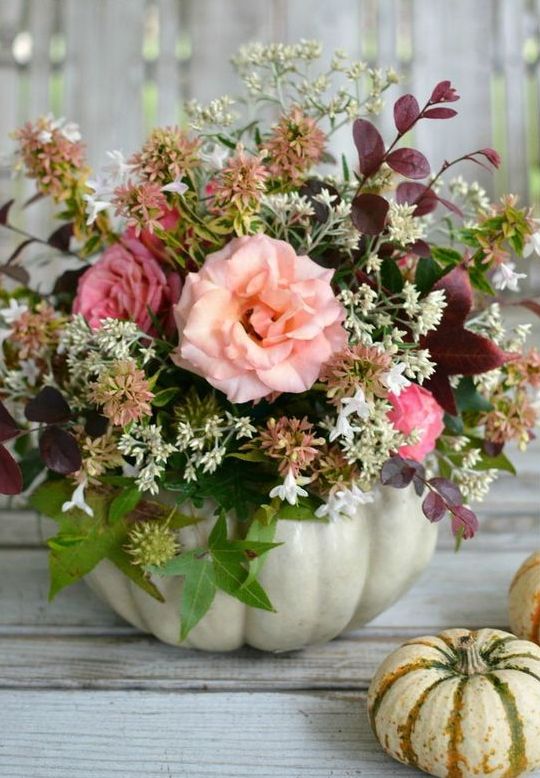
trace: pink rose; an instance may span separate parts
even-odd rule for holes
[[[391,392],[388,398],[394,408],[387,414],[395,428],[404,434],[408,434],[415,430],[420,431],[420,441],[415,444],[401,446],[398,452],[400,456],[418,461],[422,461],[435,447],[436,441],[444,429],[443,419],[444,411],[428,390],[415,384],[411,385],[402,390],[398,397]]]
[[[83,315],[93,329],[100,328],[101,319],[110,318],[135,321],[141,330],[150,333],[153,328],[152,320],[148,312],[148,308],[163,321],[165,328],[170,327],[172,306],[178,299],[181,288],[181,281],[177,274],[171,273],[167,276],[159,263],[143,244],[136,238],[125,236],[121,241],[108,247],[98,261],[81,276],[73,306],[73,313]]]
[[[275,392],[302,392],[309,389],[318,378],[322,365],[346,344],[347,336],[341,324],[346,314],[330,286],[333,271],[322,268],[306,256],[297,256],[292,247],[285,242],[261,234],[234,239],[221,250],[208,256],[201,271],[188,274],[181,298],[174,310],[180,338],[178,349],[172,356],[176,364],[202,376],[213,386],[224,392],[230,401],[241,403],[265,397]]]

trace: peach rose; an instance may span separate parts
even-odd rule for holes
[[[125,236],[121,241],[108,247],[98,261],[81,276],[73,306],[73,313],[83,315],[93,329],[99,328],[101,321],[107,317],[135,321],[142,331],[150,333],[153,329],[152,319],[148,312],[149,308],[163,323],[166,329],[173,323],[170,316],[173,304],[178,300],[181,288],[180,277],[174,273],[166,274],[160,264],[142,243],[136,238]]]
[[[347,343],[347,335],[341,324],[346,314],[330,286],[333,271],[322,268],[306,256],[298,256],[288,243],[260,234],[234,239],[221,250],[208,256],[200,272],[188,274],[182,295],[174,310],[180,341],[173,358],[177,365],[203,376],[211,385],[224,392],[230,401],[240,403],[259,399],[277,392],[299,393],[308,390],[318,378],[322,365]]]
[[[388,398],[394,408],[387,414],[395,428],[404,434],[408,434],[415,430],[420,431],[420,440],[414,444],[401,446],[398,452],[400,456],[418,461],[422,461],[435,447],[436,442],[444,427],[443,419],[444,411],[428,390],[415,384],[412,384],[402,390],[399,395],[390,393]]]

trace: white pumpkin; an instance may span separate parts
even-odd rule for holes
[[[540,549],[525,560],[517,572],[511,584],[509,594],[509,621],[511,629],[516,635],[540,644]]]
[[[372,727],[384,750],[397,760],[441,778],[477,778],[484,775],[493,778],[512,778],[540,766],[540,647],[499,630],[485,629],[473,632],[463,629],[452,629],[435,636],[424,636],[410,640],[390,655],[382,664],[371,683],[368,695],[368,707]]]
[[[366,623],[387,608],[403,594],[427,565],[432,555],[436,539],[436,527],[428,522],[421,510],[421,500],[411,487],[403,490],[382,487],[377,489],[374,503],[360,506],[356,516],[329,522],[278,520],[275,540],[284,544],[267,553],[260,580],[277,612],[273,613],[249,607],[223,592],[218,592],[210,609],[181,645],[185,647],[217,651],[233,650],[245,644],[267,651],[285,651],[331,640],[341,633]],[[103,561],[86,579],[93,590],[128,622],[167,643],[179,645],[179,610],[182,588],[182,577],[154,577],[153,581],[164,595],[165,603],[156,601],[134,584],[109,562]],[[212,507],[207,505],[203,521],[180,530],[179,536],[184,549],[205,545],[215,520]],[[230,535],[234,535],[234,520],[229,517]]]

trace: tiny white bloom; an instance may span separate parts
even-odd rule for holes
[[[352,398],[343,398],[341,401],[343,407],[341,413],[346,416],[356,413],[360,418],[365,419],[369,417],[370,413],[370,406],[366,401],[363,389],[359,387]]]
[[[52,139],[52,132],[48,130],[42,130],[38,133],[37,138],[40,143],[45,144],[50,143]]]
[[[130,173],[135,169],[135,165],[127,162],[123,153],[121,150],[113,150],[105,152],[110,161],[102,169],[113,182],[123,183]]]
[[[354,437],[354,429],[349,421],[346,413],[342,410],[337,417],[335,425],[330,431],[329,436],[329,441],[332,442],[339,437],[343,437],[348,440],[352,440]]]
[[[327,502],[322,505],[316,510],[315,515],[320,518],[327,517],[332,520],[336,520],[342,516],[345,515],[351,518],[355,516],[359,505],[371,503],[374,501],[374,492],[364,492],[354,483],[350,489],[345,488],[336,492],[330,496]]]
[[[85,501],[84,491],[87,485],[87,480],[85,477],[74,491],[70,500],[65,502],[62,506],[62,512],[67,512],[73,509],[78,509],[83,511],[89,516],[93,516],[93,510]]]
[[[0,309],[0,316],[9,326],[20,318],[20,316],[28,311],[28,306],[23,303],[19,303],[15,298],[10,298],[8,307]]]
[[[509,262],[500,264],[493,275],[492,280],[495,288],[501,290],[508,289],[515,292],[519,291],[518,282],[521,278],[526,278],[526,274],[521,273],[517,273],[513,270],[516,266],[514,262]]]
[[[538,255],[540,255],[540,220],[536,219],[533,220],[536,227],[536,231],[530,236],[528,241],[525,246],[523,252],[523,256],[527,257],[534,252]]]
[[[272,489],[268,495],[272,498],[277,497],[283,501],[286,500],[289,504],[294,505],[297,503],[298,496],[307,496],[307,491],[298,485],[294,476],[292,469],[289,470],[283,484],[277,486]]]
[[[73,143],[77,142],[81,140],[81,134],[78,125],[74,122],[67,122],[60,127],[60,131],[63,136],[69,141]]]
[[[171,182],[161,187],[161,191],[166,192],[172,192],[181,195],[185,194],[189,187],[179,178],[178,178]]]
[[[20,360],[20,370],[21,374],[25,377],[30,387],[31,386],[35,386],[37,379],[40,374],[40,371],[36,363],[33,359],[26,360]]]
[[[393,394],[398,395],[400,394],[402,390],[411,385],[411,383],[403,374],[407,367],[407,365],[403,363],[396,363],[390,370],[382,375],[381,379],[384,384]]]
[[[229,151],[221,145],[213,143],[207,143],[200,152],[200,156],[203,161],[216,170],[220,170],[223,168],[225,160],[229,157]]]

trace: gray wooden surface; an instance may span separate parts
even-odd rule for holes
[[[341,776],[405,776],[415,774],[384,756],[367,725],[365,700],[370,678],[383,658],[409,636],[434,632],[448,626],[506,626],[506,590],[516,568],[540,541],[539,493],[540,447],[537,443],[527,456],[519,456],[522,472],[519,482],[502,478],[482,510],[482,532],[456,556],[447,526],[442,527],[436,558],[414,589],[399,603],[362,630],[328,644],[297,653],[270,656],[248,649],[225,656],[176,650],[132,629],[106,608],[84,585],[75,586],[48,606],[46,553],[39,544],[50,528],[29,512],[4,512],[0,519],[0,777],[5,778],[129,778],[227,776],[264,776],[281,778]]]

